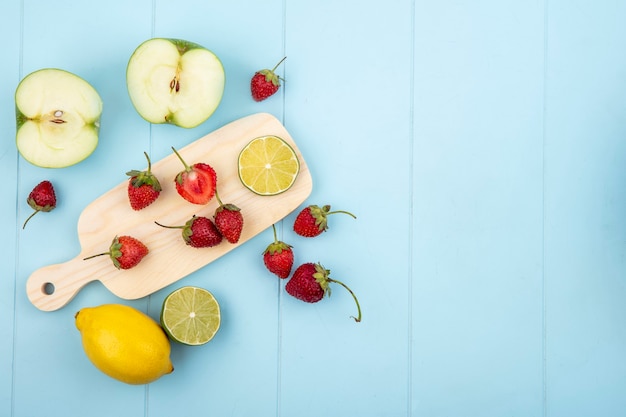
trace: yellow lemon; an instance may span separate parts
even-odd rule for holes
[[[174,370],[170,357],[170,343],[168,337],[158,323],[150,317],[142,312],[129,306],[118,304],[105,304],[97,307],[86,307],[77,312],[75,316],[75,323],[82,336],[82,344],[88,358],[99,370],[111,377],[129,384],[147,384]]]

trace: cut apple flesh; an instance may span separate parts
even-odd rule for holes
[[[187,128],[195,127],[210,117],[219,105],[224,91],[225,79],[223,67],[218,57],[204,47],[185,41],[155,38],[145,42],[138,47],[130,58],[127,70],[127,85],[130,98],[137,112],[146,120],[155,124],[168,123]]]
[[[102,101],[95,89],[80,77],[65,71],[56,69],[43,69],[30,74],[21,81],[17,88],[15,96],[17,122],[16,143],[19,152],[28,161],[37,166],[49,168],[60,168],[75,164],[86,158],[96,149],[98,142],[99,121],[102,110]]]

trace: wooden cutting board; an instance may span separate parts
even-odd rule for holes
[[[163,189],[157,201],[141,211],[133,211],[128,202],[126,181],[113,188],[87,206],[79,217],[77,228],[81,251],[75,258],[63,263],[46,266],[35,271],[27,280],[27,294],[33,305],[44,311],[55,311],[67,304],[86,284],[98,280],[113,293],[123,299],[137,299],[153,293],[177,281],[231,251],[282,219],[301,205],[312,191],[312,179],[306,163],[293,139],[278,119],[268,113],[258,113],[237,120],[177,150],[189,165],[200,161],[211,165],[217,173],[217,189],[223,203],[232,203],[240,207],[244,218],[244,226],[240,242],[231,244],[225,240],[218,246],[211,248],[192,248],[183,241],[180,229],[168,229],[155,225],[155,221],[165,225],[182,225],[194,215],[212,218],[218,204],[216,198],[204,206],[191,204],[177,194],[173,179],[184,167],[174,153],[152,164],[152,172],[158,177]],[[237,161],[240,151],[250,140],[263,135],[275,135],[282,138],[293,147],[300,161],[300,171],[295,183],[287,192],[273,196],[258,196],[243,186],[238,177]],[[128,270],[117,270],[107,255],[85,260],[87,256],[107,252],[114,236],[130,235],[145,243],[150,252],[136,267]]]

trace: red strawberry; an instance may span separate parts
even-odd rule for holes
[[[223,204],[219,197],[219,196],[216,190],[216,197],[219,203],[219,205],[216,210],[214,216],[215,225],[223,237],[229,242],[234,244],[238,242],[242,232],[244,221],[240,208],[235,205],[230,203],[226,204]]]
[[[129,269],[137,265],[149,252],[148,248],[139,240],[130,236],[116,236],[110,245],[109,252],[102,253],[84,258],[85,260],[104,255],[109,255],[115,267],[119,269]]]
[[[356,219],[356,216],[346,211],[330,211],[330,205],[325,205],[322,207],[315,205],[311,205],[304,208],[297,216],[294,223],[293,230],[299,235],[305,237],[314,237],[319,235],[328,229],[327,220],[327,216],[332,214],[339,213],[347,214]]]
[[[182,237],[186,244],[192,247],[197,248],[213,247],[221,243],[223,238],[216,226],[209,218],[200,216],[196,217],[195,214],[185,225],[179,226],[165,226],[157,222],[155,222],[158,226],[169,228],[177,228],[182,229]]]
[[[176,191],[186,200],[194,204],[207,204],[213,197],[215,193],[217,178],[216,173],[212,167],[205,163],[198,163],[188,166],[178,152],[172,147],[173,150],[183,164],[185,169],[177,174],[175,178]]]
[[[291,246],[277,239],[276,229],[274,225],[272,225],[274,236],[274,242],[268,245],[263,254],[264,263],[267,269],[274,274],[283,279],[287,278],[291,272],[294,261],[294,255]]]
[[[251,94],[254,100],[258,102],[263,101],[277,92],[280,86],[280,77],[274,73],[276,69],[286,58],[285,56],[272,70],[264,69],[256,72],[251,80]]]
[[[314,303],[319,301],[326,295],[330,296],[331,292],[329,284],[334,283],[341,285],[351,294],[357,306],[358,312],[358,317],[353,317],[356,322],[361,322],[361,309],[357,298],[350,288],[341,282],[330,278],[330,270],[325,269],[320,263],[306,263],[299,266],[294,272],[293,276],[287,283],[285,287],[287,293],[298,299],[308,303]]]
[[[50,181],[44,180],[35,186],[28,196],[27,201],[28,205],[35,211],[27,218],[23,225],[24,229],[29,220],[36,214],[41,211],[44,212],[49,212],[56,207],[56,197],[53,185]]]
[[[148,155],[145,151],[144,154],[148,162],[148,167],[146,171],[131,170],[125,174],[131,177],[128,184],[128,195],[130,204],[133,210],[140,210],[152,204],[159,196],[162,189],[158,179],[151,171],[151,162]]]

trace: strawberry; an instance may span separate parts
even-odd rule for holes
[[[240,208],[231,203],[223,204],[219,197],[219,196],[216,190],[216,197],[219,203],[214,215],[215,226],[227,241],[233,244],[238,242],[242,232],[244,221]]]
[[[213,197],[215,193],[217,178],[215,170],[209,165],[201,162],[188,166],[178,152],[172,147],[173,150],[183,164],[185,169],[177,174],[175,178],[176,191],[186,200],[194,204],[207,204]]]
[[[113,263],[116,268],[125,270],[136,266],[149,252],[148,248],[139,240],[130,236],[116,236],[110,245],[109,252],[102,253],[83,258],[86,260],[99,256],[105,255],[109,255]]]
[[[128,196],[131,207],[134,210],[140,210],[152,204],[159,196],[162,189],[158,179],[151,171],[151,162],[148,155],[145,151],[144,154],[148,162],[148,167],[146,171],[131,170],[125,174],[131,177],[128,184]]]
[[[182,229],[182,237],[186,244],[192,247],[197,248],[213,247],[219,244],[223,239],[223,237],[212,221],[206,217],[194,215],[185,225],[179,226],[165,226],[157,222],[154,222],[159,226],[167,228],[177,228]]]
[[[274,242],[268,245],[263,254],[264,263],[267,269],[274,274],[283,279],[287,278],[291,272],[294,261],[294,255],[291,246],[277,239],[276,229],[274,225],[272,225],[274,236]]]
[[[258,102],[262,101],[273,95],[279,90],[281,78],[274,72],[276,69],[286,58],[285,56],[272,70],[265,69],[255,72],[251,80],[251,94],[254,100]]]
[[[30,193],[27,199],[28,204],[34,211],[26,220],[23,225],[23,230],[31,218],[40,211],[45,212],[49,212],[56,207],[56,197],[53,185],[50,181],[45,180],[37,184]]]
[[[327,220],[327,216],[332,214],[339,213],[347,214],[356,219],[356,216],[346,211],[330,211],[330,205],[325,205],[322,207],[315,205],[310,205],[304,208],[297,216],[294,222],[293,230],[299,235],[305,237],[314,237],[319,235],[328,229]]]
[[[319,301],[326,295],[330,296],[331,292],[329,284],[334,283],[341,285],[351,294],[357,306],[358,312],[358,317],[353,317],[356,322],[361,322],[361,309],[357,298],[350,288],[340,281],[330,278],[330,270],[325,269],[320,263],[306,263],[299,266],[294,272],[293,276],[287,283],[285,287],[287,293],[298,299],[308,303],[315,303]]]

